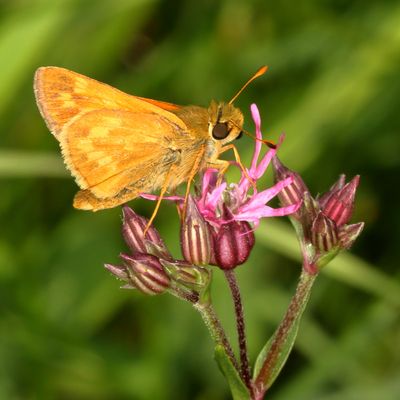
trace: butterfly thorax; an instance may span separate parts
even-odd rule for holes
[[[193,138],[191,139],[207,140],[209,137],[207,128],[209,119],[207,109],[202,107],[196,106],[184,106],[173,112],[176,115],[184,122],[188,129],[188,134]]]

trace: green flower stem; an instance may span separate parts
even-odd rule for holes
[[[238,337],[238,341],[240,353],[241,367],[240,374],[244,382],[251,392],[252,391],[251,376],[247,348],[245,329],[245,325],[243,313],[243,308],[242,304],[240,291],[237,282],[234,270],[225,270],[224,273],[230,288],[234,304],[235,310],[237,331]]]
[[[205,323],[208,328],[216,346],[219,345],[223,347],[230,360],[238,372],[239,374],[239,366],[227,337],[219,319],[212,305],[210,300],[206,301],[200,301],[193,304],[193,305],[200,313]]]
[[[187,301],[193,304],[196,304],[199,300],[199,294],[194,291],[188,290],[183,290],[177,286],[172,284],[169,293],[175,296],[180,299]]]
[[[279,356],[283,348],[289,343],[293,325],[299,321],[308,301],[313,284],[318,274],[310,274],[303,268],[294,296],[292,298],[286,313],[275,333],[267,356],[264,361],[255,381],[256,390],[258,394],[257,399],[262,399],[264,394],[273,382],[273,375],[277,375],[277,369],[280,369],[283,365],[279,365]]]

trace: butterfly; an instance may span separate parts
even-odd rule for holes
[[[242,136],[244,116],[232,103],[249,83],[266,72],[267,66],[261,67],[228,103],[212,101],[208,108],[196,106],[180,106],[175,104],[127,94],[113,87],[64,68],[50,66],[38,68],[34,78],[34,89],[37,105],[50,131],[59,142],[64,161],[81,190],[75,196],[73,204],[75,208],[94,211],[115,207],[135,198],[140,194],[160,191],[156,211],[164,194],[187,181],[186,197],[189,193],[190,183],[198,172],[206,168],[216,168],[222,175],[229,165],[229,161],[219,159],[220,154],[230,149],[234,151],[237,162],[241,165],[239,154],[231,142]]]

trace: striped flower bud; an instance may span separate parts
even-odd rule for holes
[[[147,230],[146,235],[144,234],[148,221],[147,219],[135,213],[132,209],[127,206],[123,206],[123,220],[122,231],[124,239],[133,254],[139,252],[152,254],[159,257],[170,258],[171,257],[164,243],[157,230],[151,225]]]
[[[181,225],[181,248],[184,259],[191,264],[198,265],[208,265],[210,261],[212,246],[212,239],[209,225],[208,224],[200,213],[196,204],[192,197],[190,195],[187,202],[186,215]]]
[[[339,235],[340,247],[343,249],[348,249],[351,247],[362,231],[364,227],[364,222],[359,223],[347,225],[343,225],[339,230]]]
[[[292,177],[294,181],[289,185],[282,189],[278,194],[279,199],[282,205],[285,206],[294,204],[299,203],[303,200],[305,195],[310,193],[308,189],[300,175],[296,172],[289,169],[281,163],[278,157],[274,156],[272,160],[273,167],[275,180],[276,182],[281,181],[287,178]],[[298,220],[302,219],[303,211],[304,213],[303,207],[300,207],[297,211],[291,214],[290,217]]]
[[[337,228],[335,222],[326,217],[321,211],[314,220],[312,224],[311,231],[311,241],[315,248],[317,252],[321,253],[330,251],[333,248],[337,246],[338,242],[338,233]]]
[[[359,176],[355,176],[351,181],[343,186],[345,177],[343,174],[339,179],[339,183],[333,186],[319,201],[319,203],[324,214],[332,220],[339,226],[346,224],[350,220],[353,210],[356,191],[359,183]]]
[[[170,280],[159,261],[158,258],[149,254],[137,253],[133,256],[129,256],[124,254],[120,254],[123,261],[123,266],[116,266],[109,264],[105,264],[105,268],[107,269],[118,278],[126,282],[123,288],[130,289],[136,288],[143,293],[149,295],[153,295],[160,294],[167,290],[170,286]]]

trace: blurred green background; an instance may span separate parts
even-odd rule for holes
[[[248,106],[255,101],[260,108],[265,135],[275,140],[283,130],[287,136],[280,155],[285,164],[301,173],[314,194],[328,189],[341,172],[350,177],[362,174],[353,221],[366,221],[366,228],[351,252],[341,256],[327,268],[316,283],[295,348],[286,367],[267,397],[274,400],[400,399],[400,286],[398,269],[400,216],[398,209],[400,145],[400,4],[396,1],[307,0],[303,2],[252,0],[231,1],[135,0],[92,1],[74,0],[12,0],[0,2],[0,299],[0,399],[229,399],[229,391],[212,357],[212,343],[199,316],[189,305],[169,296],[147,297],[136,292],[119,290],[120,284],[102,266],[104,262],[118,263],[118,253],[126,250],[120,234],[121,209],[92,213],[72,209],[72,199],[77,187],[62,163],[57,142],[47,130],[34,102],[32,79],[36,67],[48,65],[63,66],[138,95],[183,104],[207,105],[211,99],[228,100],[260,65],[269,64],[270,72],[250,86],[235,103],[245,112],[247,130],[253,130]],[[257,232],[257,244],[248,263],[237,270],[243,293],[251,359],[255,357],[282,317],[299,275],[299,250],[287,219],[264,221]],[[173,205],[164,203],[156,221],[172,252],[179,258],[178,222]],[[217,270],[213,292],[216,308],[234,341],[232,307],[221,274]],[[138,212],[149,216],[154,205],[138,199],[131,204]],[[245,160],[249,160],[253,144],[246,136],[239,145]]]

